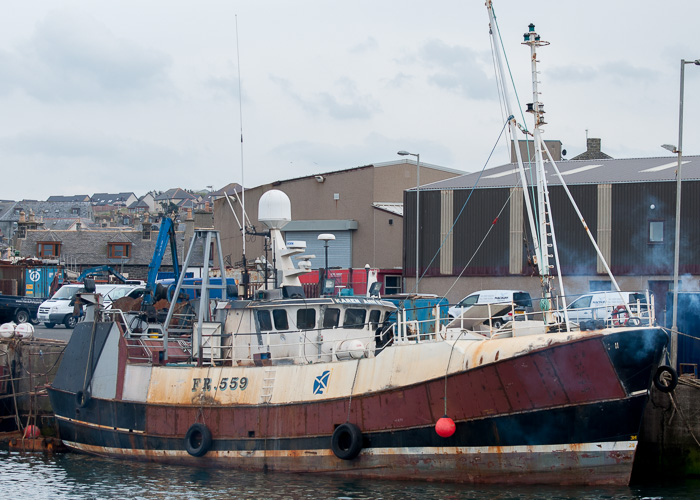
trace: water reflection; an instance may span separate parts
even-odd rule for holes
[[[611,488],[590,488],[483,486],[472,487],[463,485],[367,480],[351,480],[315,475],[272,473],[253,473],[221,469],[190,468],[129,461],[120,461],[75,454],[63,454],[51,456],[0,451],[0,498],[16,500],[28,499],[69,500],[125,498],[133,499],[204,500],[242,499],[261,500],[309,499],[318,500],[446,500],[469,499],[525,500],[554,499],[558,500],[581,499],[696,499],[700,481],[677,482],[672,485],[648,485],[637,487]]]

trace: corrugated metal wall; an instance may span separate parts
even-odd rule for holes
[[[440,276],[440,251],[442,243],[441,228],[441,205],[442,197],[440,191],[421,191],[420,208],[421,215],[420,226],[420,254],[419,252],[421,271],[421,276]]]
[[[613,185],[612,230],[612,260],[613,274],[672,274],[674,257],[676,186],[675,182],[649,184],[645,183]],[[681,220],[680,273],[699,274],[700,268],[700,181],[684,181],[682,195]],[[663,242],[653,243],[649,241],[649,221],[664,221]]]
[[[609,259],[611,269],[615,275],[672,275],[675,222],[675,182],[640,183],[604,185],[577,185],[569,187],[590,230]],[[518,226],[518,221],[509,221],[521,211],[525,215],[521,196],[516,196],[519,207],[506,207],[487,239],[475,255],[476,250],[509,197],[510,188],[453,190],[452,216],[457,218],[471,192],[471,198],[454,227],[452,238],[452,276],[458,276],[466,264],[470,262],[463,276],[502,275],[514,274],[518,264],[510,261],[517,255]],[[550,186],[550,196],[562,270],[565,275],[594,275],[603,273],[594,248],[562,186]],[[449,268],[444,261],[450,249],[437,253],[449,223],[445,218],[450,212],[440,205],[448,199],[441,191],[421,191],[421,266],[431,265],[427,276],[445,275]],[[680,273],[700,274],[700,181],[684,181],[682,199],[681,254]],[[404,272],[406,276],[415,276],[415,191],[404,195]],[[664,243],[649,243],[649,220],[664,221]],[[528,250],[522,252],[522,274],[531,274],[532,268],[527,265]],[[527,221],[523,218],[523,235],[532,241]]]
[[[508,275],[510,228],[510,210],[506,204],[510,195],[510,188],[497,188],[499,189],[465,190],[455,191],[453,212],[458,219],[454,228],[454,257],[453,274],[459,275],[465,267],[463,276],[494,275]],[[482,245],[482,239],[490,231],[488,235]],[[466,207],[461,211],[466,202]]]
[[[559,253],[561,272],[566,275],[573,275],[596,274],[596,267],[597,255],[593,246],[563,187],[559,186],[549,186],[552,215]],[[578,185],[568,187],[590,230],[595,238],[597,231],[597,185]]]

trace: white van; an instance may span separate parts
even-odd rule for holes
[[[529,293],[521,290],[481,290],[473,293],[464,298],[454,306],[448,309],[448,314],[450,318],[455,318],[460,316],[465,310],[474,305],[491,304],[500,304],[511,306],[509,311],[506,314],[492,318],[492,327],[499,328],[504,324],[513,320],[513,313],[520,314],[529,313],[533,311],[531,297]]]
[[[74,299],[77,293],[85,291],[83,284],[69,284],[62,287],[49,299],[43,302],[39,307],[37,314],[37,320],[44,323],[47,328],[53,328],[56,324],[61,324],[70,329],[74,328],[80,316],[74,316]],[[106,297],[111,291],[118,287],[128,287],[132,290],[136,285],[98,284],[96,287],[96,292],[101,294]]]
[[[646,294],[642,292],[610,291],[600,291],[582,295],[568,304],[566,309],[569,321],[577,323],[584,329],[602,328],[610,321],[617,325],[626,323],[628,315],[624,308],[625,302],[633,314],[638,314],[641,318],[648,319],[649,315]],[[554,312],[554,317],[559,322],[563,322],[565,318],[563,311]],[[639,303],[639,310],[636,309]]]

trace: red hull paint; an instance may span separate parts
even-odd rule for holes
[[[433,425],[444,413],[445,380],[441,378],[411,386],[353,397],[349,414],[349,398],[280,405],[230,406],[176,406],[148,404],[146,433],[165,437],[182,436],[198,417],[210,427],[215,436],[230,438],[247,438],[253,435],[257,438],[288,438],[331,434],[337,425],[349,419],[365,432],[396,430]],[[452,420],[462,421],[548,408],[624,398],[625,394],[599,336],[573,343],[557,345],[551,348],[451,375],[447,379],[447,411]]]

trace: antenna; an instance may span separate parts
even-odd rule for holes
[[[242,218],[243,224],[241,225],[242,247],[243,277],[244,297],[248,297],[248,290],[249,276],[247,271],[246,252],[246,232],[245,221],[246,217],[245,206],[245,194],[243,140],[242,98],[241,79],[239,37],[237,14],[235,15],[236,35],[237,67],[238,71],[239,114],[241,149],[240,147],[241,163],[241,183],[242,199],[241,203],[242,211]]]

